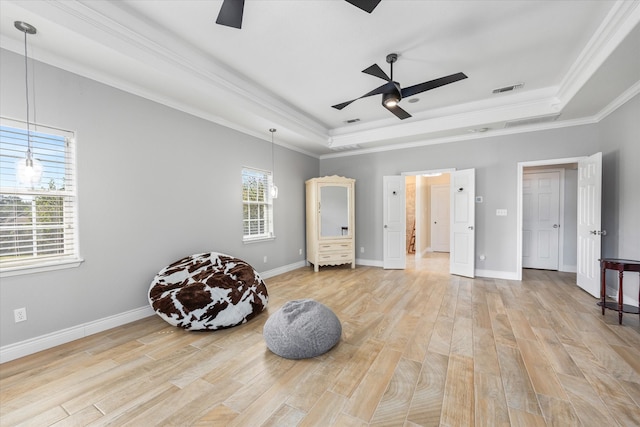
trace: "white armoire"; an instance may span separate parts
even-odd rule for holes
[[[355,179],[340,177],[336,175],[310,179],[306,181],[306,227],[307,249],[307,261],[314,265],[314,271],[318,272],[320,266],[347,264],[351,263],[351,268],[355,268],[355,220],[354,201]]]

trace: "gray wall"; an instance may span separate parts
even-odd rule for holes
[[[586,156],[599,151],[603,151],[603,227],[610,232],[603,239],[603,256],[616,256],[640,259],[640,169],[637,163],[640,158],[640,144],[637,139],[640,134],[640,96],[636,96],[599,123],[536,132],[490,137],[460,142],[325,159],[321,160],[320,171],[322,175],[338,174],[356,179],[356,245],[360,259],[382,261],[382,176],[396,175],[402,172],[451,168],[461,169],[476,168],[476,195],[483,196],[484,202],[476,205],[476,254],[486,254],[486,261],[476,260],[476,268],[482,270],[515,273],[517,260],[514,255],[516,251],[517,162]],[[499,208],[508,210],[508,217],[497,217],[494,212]],[[360,254],[359,247],[364,247],[366,253]],[[629,289],[629,295],[633,296],[634,289]],[[637,288],[633,300],[637,300]]]
[[[640,170],[639,166],[640,97],[636,97],[598,124],[392,151],[320,160],[277,146],[275,176],[281,193],[276,201],[275,241],[242,244],[240,170],[242,166],[270,169],[270,144],[147,100],[43,64],[36,63],[37,121],[78,132],[80,248],[85,261],[79,268],[4,278],[0,284],[0,347],[146,306],[148,285],[158,269],[184,255],[204,251],[220,251],[243,258],[262,272],[304,261],[298,250],[305,247],[304,181],[311,177],[336,174],[356,178],[356,243],[359,258],[382,261],[382,176],[409,171],[449,168],[476,168],[476,194],[484,197],[484,203],[476,205],[476,251],[487,255],[485,262],[477,260],[478,269],[509,272],[515,271],[516,183],[517,162],[583,156],[602,150],[604,165],[603,227],[610,232],[603,240],[603,255],[640,259]],[[25,119],[22,57],[0,49],[0,114],[10,118]],[[17,324],[13,323],[13,308],[27,307],[29,321]],[[637,298],[637,275],[627,289]],[[508,209],[508,217],[495,217],[495,209]],[[269,263],[261,262],[267,254]]]
[[[6,345],[146,306],[148,286],[156,273],[167,264],[185,255],[208,251],[217,251],[240,257],[262,272],[305,261],[298,251],[305,248],[304,180],[319,175],[319,159],[276,146],[275,176],[281,193],[275,203],[275,241],[242,244],[241,166],[271,169],[271,144],[65,71],[35,62],[37,122],[77,132],[80,252],[85,262],[78,268],[3,278],[0,287],[0,346]],[[1,115],[8,118],[25,119],[23,60],[21,56],[1,49],[0,54]],[[16,325],[13,320],[13,308],[27,307],[28,321]],[[262,263],[266,254],[269,263]]]
[[[603,197],[602,226],[608,233],[603,239],[603,256],[640,260],[640,102],[640,95],[639,94],[600,123],[600,133],[603,155]],[[624,289],[625,301],[637,302],[639,282],[637,273],[625,273]],[[608,287],[616,284],[617,273],[609,271],[607,279]]]

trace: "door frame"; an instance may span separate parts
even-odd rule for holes
[[[523,218],[523,185],[524,167],[530,167],[543,166],[556,167],[561,164],[576,163],[588,156],[579,156],[581,157],[561,158],[544,160],[517,162],[517,192],[516,233],[516,276],[515,280],[522,281],[522,250],[523,238],[522,234]],[[564,183],[561,187],[561,207],[563,205],[564,194]],[[559,262],[563,259],[559,251]],[[561,215],[564,215],[564,209],[561,208]]]
[[[448,174],[451,176],[452,173],[456,171],[456,168],[444,168],[440,169],[431,169],[415,171],[400,172],[401,176],[405,177],[405,183],[407,176],[418,176],[432,174]],[[422,227],[428,226],[428,224],[426,225],[421,222],[416,221],[416,232],[417,236],[422,231]],[[416,194],[416,204],[415,209],[417,209],[419,202],[421,207],[424,207],[424,200]],[[414,257],[418,258],[423,255],[416,250]],[[418,187],[416,184],[416,192],[418,192]],[[416,241],[416,245],[418,245],[418,238]],[[450,203],[451,206],[451,200]]]

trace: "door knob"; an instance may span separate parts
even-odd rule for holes
[[[560,227],[560,225],[558,224],[553,224],[553,228],[556,229]]]
[[[385,230],[387,227],[387,225],[384,225]]]
[[[469,226],[468,228],[469,230],[473,230],[475,228],[473,226]]]

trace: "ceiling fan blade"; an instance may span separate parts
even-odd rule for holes
[[[397,105],[390,107],[386,105],[383,103],[382,105],[400,119],[403,120],[412,117],[409,113],[404,110]]]
[[[345,0],[348,2],[366,12],[371,13],[377,6],[380,2],[382,0]]]
[[[388,92],[395,87],[392,82],[389,82],[373,90],[358,98],[338,104],[332,106],[332,108],[337,108],[335,109],[341,110],[348,105],[353,102],[359,99],[371,96]]]
[[[355,99],[338,104],[332,106],[332,108],[334,108],[340,110],[341,110],[353,102],[361,98],[357,98]]]
[[[242,25],[243,14],[244,4],[245,0],[224,0],[221,7],[219,14],[216,21],[217,24],[223,25],[240,29]]]
[[[361,72],[377,77],[378,77],[384,80],[388,81],[392,80],[387,75],[377,64],[375,64],[371,65],[371,66]]]
[[[403,88],[401,92],[403,98],[404,98],[423,92],[461,80],[468,78],[463,72],[458,73],[436,79],[409,87]]]

